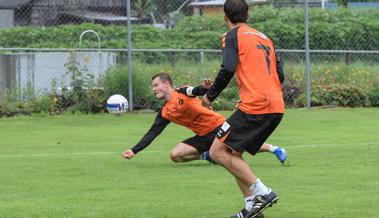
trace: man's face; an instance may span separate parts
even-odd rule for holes
[[[169,94],[169,90],[170,86],[168,82],[164,82],[158,77],[157,77],[153,80],[152,81],[152,90],[154,94],[157,99],[163,99]]]

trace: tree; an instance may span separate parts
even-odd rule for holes
[[[134,8],[136,12],[138,17],[141,18],[146,18],[147,14],[148,15],[155,10],[156,10],[156,6],[153,1],[154,0],[136,0],[134,3]]]

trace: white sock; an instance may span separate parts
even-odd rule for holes
[[[266,195],[270,193],[271,191],[271,189],[264,185],[260,180],[261,179],[257,179],[255,183],[250,186],[250,190],[252,191],[255,196],[258,195]]]
[[[248,212],[249,211],[253,208],[253,202],[254,196],[248,196],[250,197],[246,197],[245,200],[245,208]]]
[[[272,154],[278,147],[271,144],[267,144],[269,145],[269,150]]]

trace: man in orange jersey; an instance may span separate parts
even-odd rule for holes
[[[133,158],[136,154],[148,146],[164,129],[171,121],[188,128],[193,131],[196,135],[183,141],[175,146],[175,148],[171,150],[170,155],[171,159],[175,162],[184,162],[194,160],[203,159],[212,162],[208,152],[219,128],[225,120],[223,116],[201,105],[201,100],[193,95],[201,95],[205,94],[212,81],[205,81],[203,85],[196,87],[185,87],[175,90],[173,87],[172,80],[168,74],[164,73],[156,74],[152,79],[152,89],[156,98],[165,100],[163,107],[159,110],[154,122],[150,129],[138,143],[134,147],[123,152],[123,156],[129,159]],[[280,156],[276,155],[276,151],[281,150],[285,153],[284,149],[266,143],[262,147],[261,151],[270,151],[275,154],[280,161]]]
[[[211,157],[230,172],[235,178],[239,187],[245,198],[250,197],[253,201],[253,207],[248,210],[244,209],[232,217],[246,218],[259,217],[263,210],[277,202],[279,198],[276,193],[265,185],[253,172],[248,164],[243,159],[241,154],[245,151],[254,154],[259,151],[262,145],[280,123],[284,113],[284,103],[281,84],[284,79],[284,75],[280,64],[277,60],[273,44],[266,35],[250,27],[246,24],[248,16],[248,5],[245,0],[226,0],[224,7],[225,18],[230,30],[224,34],[222,39],[223,59],[220,70],[214,82],[202,99],[203,105],[210,107],[211,103],[227,85],[235,73],[237,80],[241,102],[238,109],[222,125],[211,147],[210,152]]]
[[[175,162],[183,162],[200,159],[204,159],[211,161],[208,151],[220,125],[224,122],[225,118],[221,115],[207,108],[202,106],[199,98],[190,97],[184,94],[179,92],[174,89],[171,77],[165,73],[162,73],[152,76],[152,90],[156,98],[165,100],[163,107],[159,110],[154,122],[150,129],[138,143],[134,147],[123,152],[123,157],[130,159],[136,154],[148,146],[164,129],[170,122],[173,122],[188,128],[196,134],[194,137],[189,138],[178,144],[175,147],[170,153],[171,159]],[[193,91],[199,95],[204,92],[201,85]]]

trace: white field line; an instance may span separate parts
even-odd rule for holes
[[[355,143],[350,143],[332,144],[307,144],[291,145],[287,147],[285,147],[286,149],[299,148],[303,148],[320,147],[326,147],[343,146],[350,146],[354,145],[365,146],[375,145],[379,145],[379,141],[375,142],[371,142]]]
[[[68,156],[81,156],[102,155],[120,155],[121,157],[121,151],[119,152],[81,152],[59,153],[51,153],[29,154],[0,154],[0,158],[15,158],[34,157],[47,157]],[[291,145],[286,147],[287,150],[302,148],[308,148],[327,147],[344,146],[348,146],[357,145],[362,146],[379,145],[379,141],[377,142],[353,143],[333,144],[307,144]],[[143,153],[169,153],[169,151],[161,151],[157,150],[159,151],[143,151]]]
[[[61,153],[50,153],[30,154],[4,154],[0,155],[0,158],[14,158],[33,157],[47,157],[66,156],[81,156],[100,155],[115,155],[119,154],[121,156],[122,151],[119,152],[81,152]],[[144,153],[157,153],[166,152],[168,151],[144,151]]]

